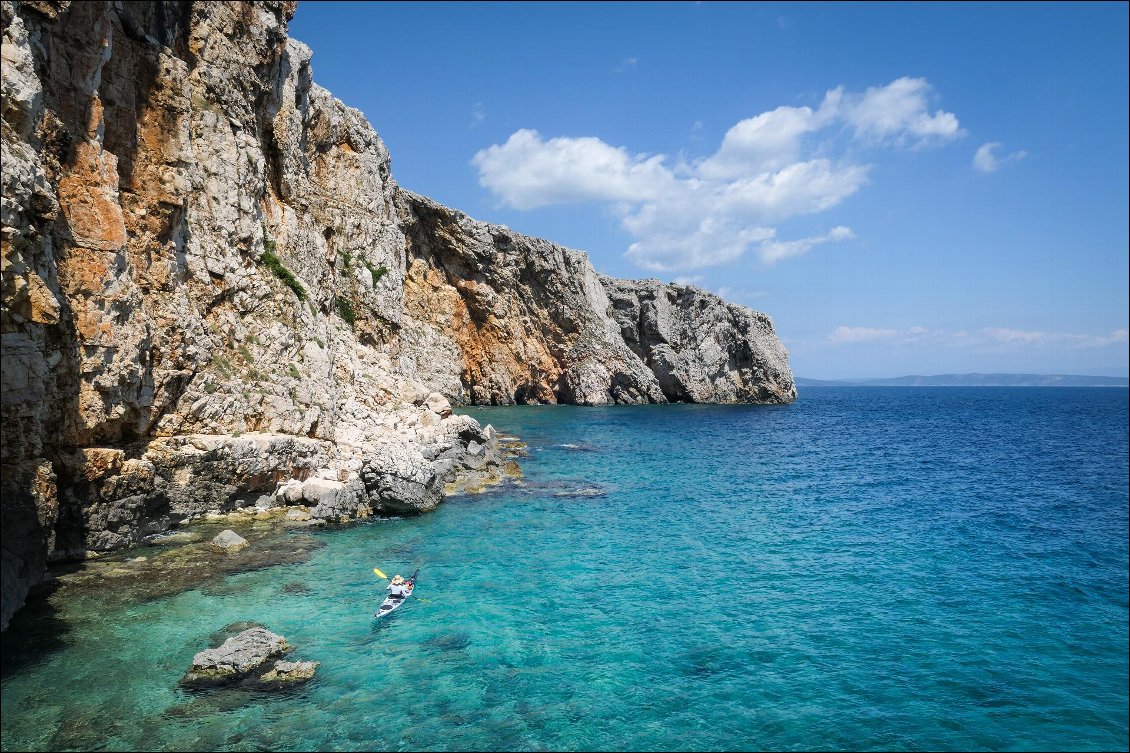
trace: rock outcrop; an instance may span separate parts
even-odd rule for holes
[[[727,302],[697,287],[664,284],[656,280],[624,281],[597,275],[586,254],[474,219],[403,189],[398,194],[401,221],[408,242],[401,340],[418,377],[460,402],[475,404],[570,403],[585,405],[661,403],[670,401],[788,403],[797,398],[786,354],[767,316]]]
[[[687,400],[787,402],[796,396],[784,354],[768,319],[693,288],[608,280],[597,275],[584,254],[477,221],[401,189],[392,178],[388,150],[364,117],[312,82],[310,49],[286,35],[295,2],[68,2],[64,0],[2,0],[3,33],[0,336],[2,347],[3,578],[0,623],[7,624],[47,562],[136,545],[145,537],[211,513],[294,505],[316,522],[432,510],[447,492],[478,490],[512,473],[491,429],[451,412],[451,403],[569,402],[589,405]]]
[[[227,552],[236,552],[248,546],[248,541],[230,529],[226,529],[210,540],[212,546]]]
[[[219,647],[198,652],[180,683],[186,687],[197,688],[239,684],[259,690],[278,689],[306,682],[314,676],[318,662],[290,662],[277,659],[293,649],[284,638],[262,627],[252,627],[224,641]]]
[[[787,362],[787,355],[767,315],[725,301],[695,286],[668,285],[654,280],[629,281],[600,277],[611,303],[612,315],[626,344],[647,366],[654,375],[665,397],[670,401],[724,403],[789,403],[796,399],[796,389]]]

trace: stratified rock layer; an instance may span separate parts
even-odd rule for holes
[[[372,514],[427,512],[453,491],[476,491],[516,471],[502,457],[494,430],[451,412],[450,403],[566,402],[596,404],[691,400],[785,402],[795,397],[784,353],[767,319],[692,288],[614,281],[597,275],[584,254],[477,221],[396,187],[387,149],[366,119],[312,82],[310,49],[286,36],[294,2],[87,2],[2,0],[3,33],[0,335],[3,361],[0,460],[3,465],[3,571],[0,620],[5,626],[49,561],[137,545],[147,536],[218,511],[292,506],[315,521],[343,521]]]

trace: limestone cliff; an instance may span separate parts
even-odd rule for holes
[[[47,560],[136,545],[150,534],[210,512],[256,505],[307,504],[318,519],[340,520],[373,513],[429,510],[451,489],[498,480],[501,460],[493,430],[451,413],[447,398],[460,403],[565,402],[596,404],[683,400],[786,402],[796,398],[785,355],[767,318],[692,288],[610,280],[596,274],[584,254],[476,221],[397,187],[384,143],[361,115],[312,82],[310,49],[286,36],[294,2],[67,2],[63,0],[3,0],[2,162],[2,376],[3,624],[42,575]]]
[[[400,220],[408,241],[401,340],[408,360],[422,380],[456,400],[475,404],[570,403],[586,405],[661,403],[671,401],[788,403],[797,398],[786,354],[767,316],[727,302],[694,286],[668,285],[655,280],[625,281],[597,275],[584,253],[475,220],[411,192],[399,191]]]
[[[397,334],[403,309],[404,237],[399,227],[387,149],[363,117],[311,82],[309,49],[285,35],[293,3],[3,2],[3,309],[0,318],[3,342],[3,620],[5,624],[50,557],[70,557],[137,544],[150,534],[208,512],[253,505],[307,504],[316,519],[337,520],[378,512],[421,511],[437,505],[446,486],[499,479],[499,458],[492,432],[466,417],[452,416],[448,402],[399,368]]]

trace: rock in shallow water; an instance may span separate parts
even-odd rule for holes
[[[555,492],[553,496],[561,498],[581,498],[602,497],[607,495],[607,491],[602,488],[593,486],[582,487]]]
[[[226,529],[210,541],[212,546],[222,549],[228,552],[233,552],[238,551],[248,546],[247,540],[240,536],[230,529]]]
[[[201,651],[195,655],[191,666],[181,682],[186,686],[197,687],[230,684],[247,678],[272,659],[281,656],[291,648],[284,638],[263,628],[251,628],[225,641],[220,647]]]
[[[276,661],[273,667],[253,682],[257,689],[280,689],[303,683],[313,678],[319,663],[314,661],[298,662]]]
[[[239,684],[262,690],[280,689],[306,682],[314,676],[319,662],[295,662],[276,660],[293,648],[284,638],[262,627],[252,627],[224,641],[221,646],[199,652],[195,655],[192,664],[180,682],[183,686],[197,688]]]

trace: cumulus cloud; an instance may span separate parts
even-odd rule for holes
[[[780,169],[798,160],[802,136],[819,128],[822,119],[808,107],[781,107],[739,122],[728,130],[718,151],[698,165],[698,172],[703,178],[726,180]]]
[[[507,204],[518,209],[530,209],[550,205],[590,201],[633,202],[649,201],[660,195],[676,179],[663,164],[664,156],[633,155],[623,148],[613,147],[594,137],[571,138],[559,137],[544,141],[536,130],[521,129],[510,136],[505,144],[492,146],[477,153],[471,162],[480,171],[480,184],[489,189]]]
[[[776,230],[765,227],[741,227],[740,223],[717,217],[705,217],[694,227],[684,227],[683,223],[667,221],[668,217],[652,216],[650,212],[647,218],[635,218],[624,221],[626,227],[646,228],[645,238],[630,245],[625,255],[645,269],[663,272],[684,268],[693,269],[724,263],[739,258],[749,246],[773,236]]]
[[[781,107],[741,121],[728,130],[715,154],[694,161],[672,160],[661,154],[639,154],[593,137],[558,137],[546,139],[530,128],[514,132],[505,143],[481,149],[472,160],[482,185],[508,206],[523,210],[564,203],[606,202],[633,240],[625,255],[641,267],[657,271],[690,270],[733,261],[755,246],[763,262],[771,263],[803,254],[817,244],[854,238],[850,230],[839,226],[826,235],[790,241],[777,240],[774,225],[789,218],[823,212],[843,202],[867,184],[870,166],[847,159],[833,159],[813,138],[835,127],[862,145],[919,148],[943,143],[964,135],[954,114],[927,109],[931,88],[924,79],[901,78],[887,85],[852,94],[841,87],[827,92],[819,108]]]
[[[1004,145],[999,142],[987,142],[977,149],[973,159],[973,168],[979,171],[987,173],[997,171],[1003,166],[1023,159],[1027,156],[1027,152],[1022,150],[1014,152],[1003,158],[996,157],[994,151]]]
[[[928,98],[932,90],[926,79],[903,77],[883,87],[870,87],[862,94],[846,92],[842,86],[828,93],[821,108],[828,118],[838,117],[849,125],[857,138],[902,146],[921,147],[943,143],[965,135],[955,115],[941,110],[929,113]]]

